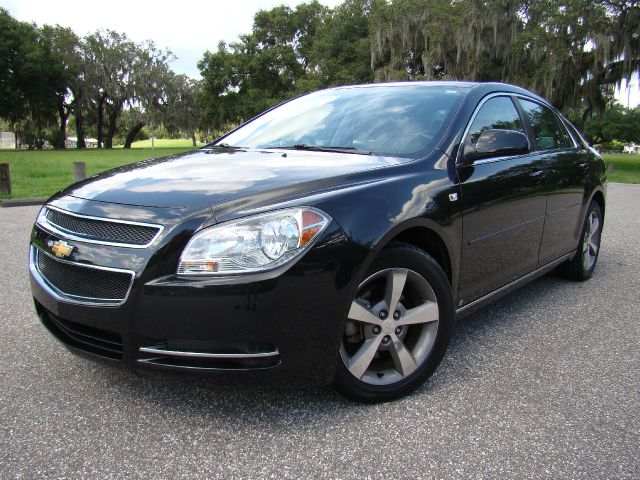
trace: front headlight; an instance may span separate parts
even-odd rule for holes
[[[188,275],[215,275],[253,273],[274,269],[299,256],[312,245],[331,220],[327,214],[314,208],[302,207],[275,211],[209,227],[195,234],[187,245],[181,256],[177,273]]]

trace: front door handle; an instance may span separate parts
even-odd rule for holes
[[[539,185],[543,183],[546,177],[545,175],[546,171],[542,169],[534,168],[530,174],[530,175],[533,180],[533,184],[535,185]]]

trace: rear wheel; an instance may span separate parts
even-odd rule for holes
[[[340,392],[359,401],[376,402],[398,398],[421,385],[433,372],[441,361],[450,339],[453,325],[453,305],[450,287],[446,276],[435,260],[424,252],[407,244],[395,244],[381,252],[362,282],[350,307],[340,348],[340,359],[334,384]]]
[[[601,208],[597,202],[592,201],[589,207],[583,226],[581,238],[575,257],[570,261],[563,264],[558,268],[558,273],[562,276],[569,279],[581,281],[589,279],[592,275],[595,269],[600,249],[600,245],[603,221]]]

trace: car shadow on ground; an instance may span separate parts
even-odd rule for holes
[[[146,403],[149,409],[163,412],[172,417],[184,415],[196,416],[202,420],[236,425],[299,426],[321,422],[338,422],[345,417],[372,409],[385,409],[384,405],[368,406],[349,401],[337,393],[330,387],[300,388],[290,385],[266,385],[243,382],[220,385],[213,379],[202,377],[183,377],[175,375],[139,376],[117,369],[102,379],[117,397],[127,400]],[[496,342],[508,342],[515,337],[521,338],[531,329],[545,328],[540,322],[554,322],[553,318],[540,313],[546,295],[574,284],[549,274],[495,303],[459,321],[452,343],[442,364],[434,376],[420,390],[397,402],[428,402],[428,398],[451,388],[463,388],[465,382],[482,380],[482,376],[490,373],[483,370],[483,358],[489,348],[492,357],[508,354],[495,348]],[[104,375],[106,367],[91,363],[94,376]],[[497,359],[500,364],[508,364],[508,359]]]

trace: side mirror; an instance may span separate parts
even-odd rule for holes
[[[527,136],[522,133],[510,130],[496,129],[489,129],[482,131],[475,145],[466,144],[464,148],[463,155],[465,162],[471,162],[478,159],[501,156],[523,154],[529,152],[529,142]]]

